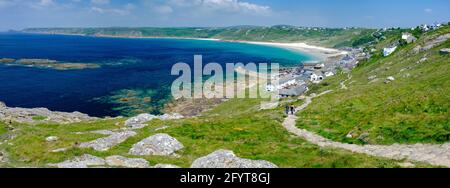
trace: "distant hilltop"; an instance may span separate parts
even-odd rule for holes
[[[22,32],[50,34],[59,34],[74,35],[93,36],[106,37],[151,38],[204,38],[243,41],[280,42],[304,42],[313,45],[336,48],[349,47],[356,47],[377,40],[376,32],[382,30],[409,30],[409,28],[405,29],[399,28],[390,28],[376,29],[352,27],[338,28],[310,27],[303,27],[287,25],[263,26],[241,25],[242,26],[220,27],[173,27],[169,28],[151,27],[115,27],[93,28],[30,28],[22,30]],[[435,25],[448,25],[448,23],[434,24],[418,26],[414,28],[431,28]]]
[[[267,27],[259,26],[245,26],[219,27],[179,27],[169,28],[139,27],[135,28],[125,27],[89,28],[32,28],[24,29],[23,32],[35,33],[52,34],[82,35],[84,36],[117,37],[141,38],[145,37],[178,38],[207,38],[228,40],[243,41],[278,42],[297,42],[299,41],[314,45],[318,45],[326,47],[336,47],[349,46],[348,41],[358,40],[362,36],[369,35],[377,30],[376,29],[354,28],[333,28],[311,27],[300,27],[285,25],[279,25]]]

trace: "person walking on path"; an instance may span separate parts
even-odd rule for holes
[[[294,115],[295,111],[294,105],[293,107],[291,104],[290,109],[291,115]]]
[[[288,115],[289,115],[289,111],[290,109],[289,105],[286,105],[285,108],[285,114]]]

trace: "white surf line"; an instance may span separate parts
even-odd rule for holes
[[[321,147],[328,147],[348,150],[356,153],[360,153],[378,157],[388,158],[398,160],[408,159],[409,160],[428,163],[433,165],[450,167],[450,143],[440,144],[420,144],[406,145],[402,144],[384,145],[364,145],[350,144],[333,141],[323,137],[315,133],[302,129],[296,127],[296,123],[297,117],[294,115],[288,115],[282,124],[287,131]],[[311,104],[313,98],[318,97],[332,91],[327,91],[315,96],[309,96],[305,98],[305,103],[296,109],[297,111],[301,111]]]

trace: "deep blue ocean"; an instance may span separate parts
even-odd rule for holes
[[[241,62],[245,64],[250,62],[261,63],[279,63],[283,66],[297,65],[302,61],[313,59],[309,55],[278,48],[239,43],[199,40],[171,39],[143,39],[105,38],[74,36],[26,34],[20,33],[0,33],[0,58],[32,58],[57,60],[62,62],[85,63],[96,63],[102,65],[99,69],[60,70],[12,65],[0,63],[0,100],[13,107],[43,107],[53,110],[68,112],[77,111],[98,117],[123,115],[128,116],[142,112],[159,113],[162,106],[170,100],[170,85],[177,76],[170,76],[171,66],[178,62],[183,62],[193,65],[193,55],[203,55],[203,64],[210,62],[216,62],[221,64]]]

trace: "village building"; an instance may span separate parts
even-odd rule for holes
[[[383,49],[383,54],[384,56],[388,56],[394,52],[397,48],[397,46],[392,46],[394,47],[387,47]]]
[[[293,87],[285,89],[281,89],[279,92],[279,96],[282,97],[289,97],[298,96],[303,94],[309,90],[309,88],[305,85],[307,84],[302,84],[304,85],[300,85]]]
[[[324,75],[321,73],[323,72],[317,71],[313,73],[312,73],[310,77],[310,81],[314,83],[319,83],[324,79]]]
[[[407,44],[412,43],[418,40],[416,39],[418,38],[414,37],[411,33],[403,33],[402,36],[402,40],[406,41]]]
[[[326,77],[334,76],[335,74],[333,72],[329,71],[327,72],[325,72],[324,76],[325,74],[325,78]]]

